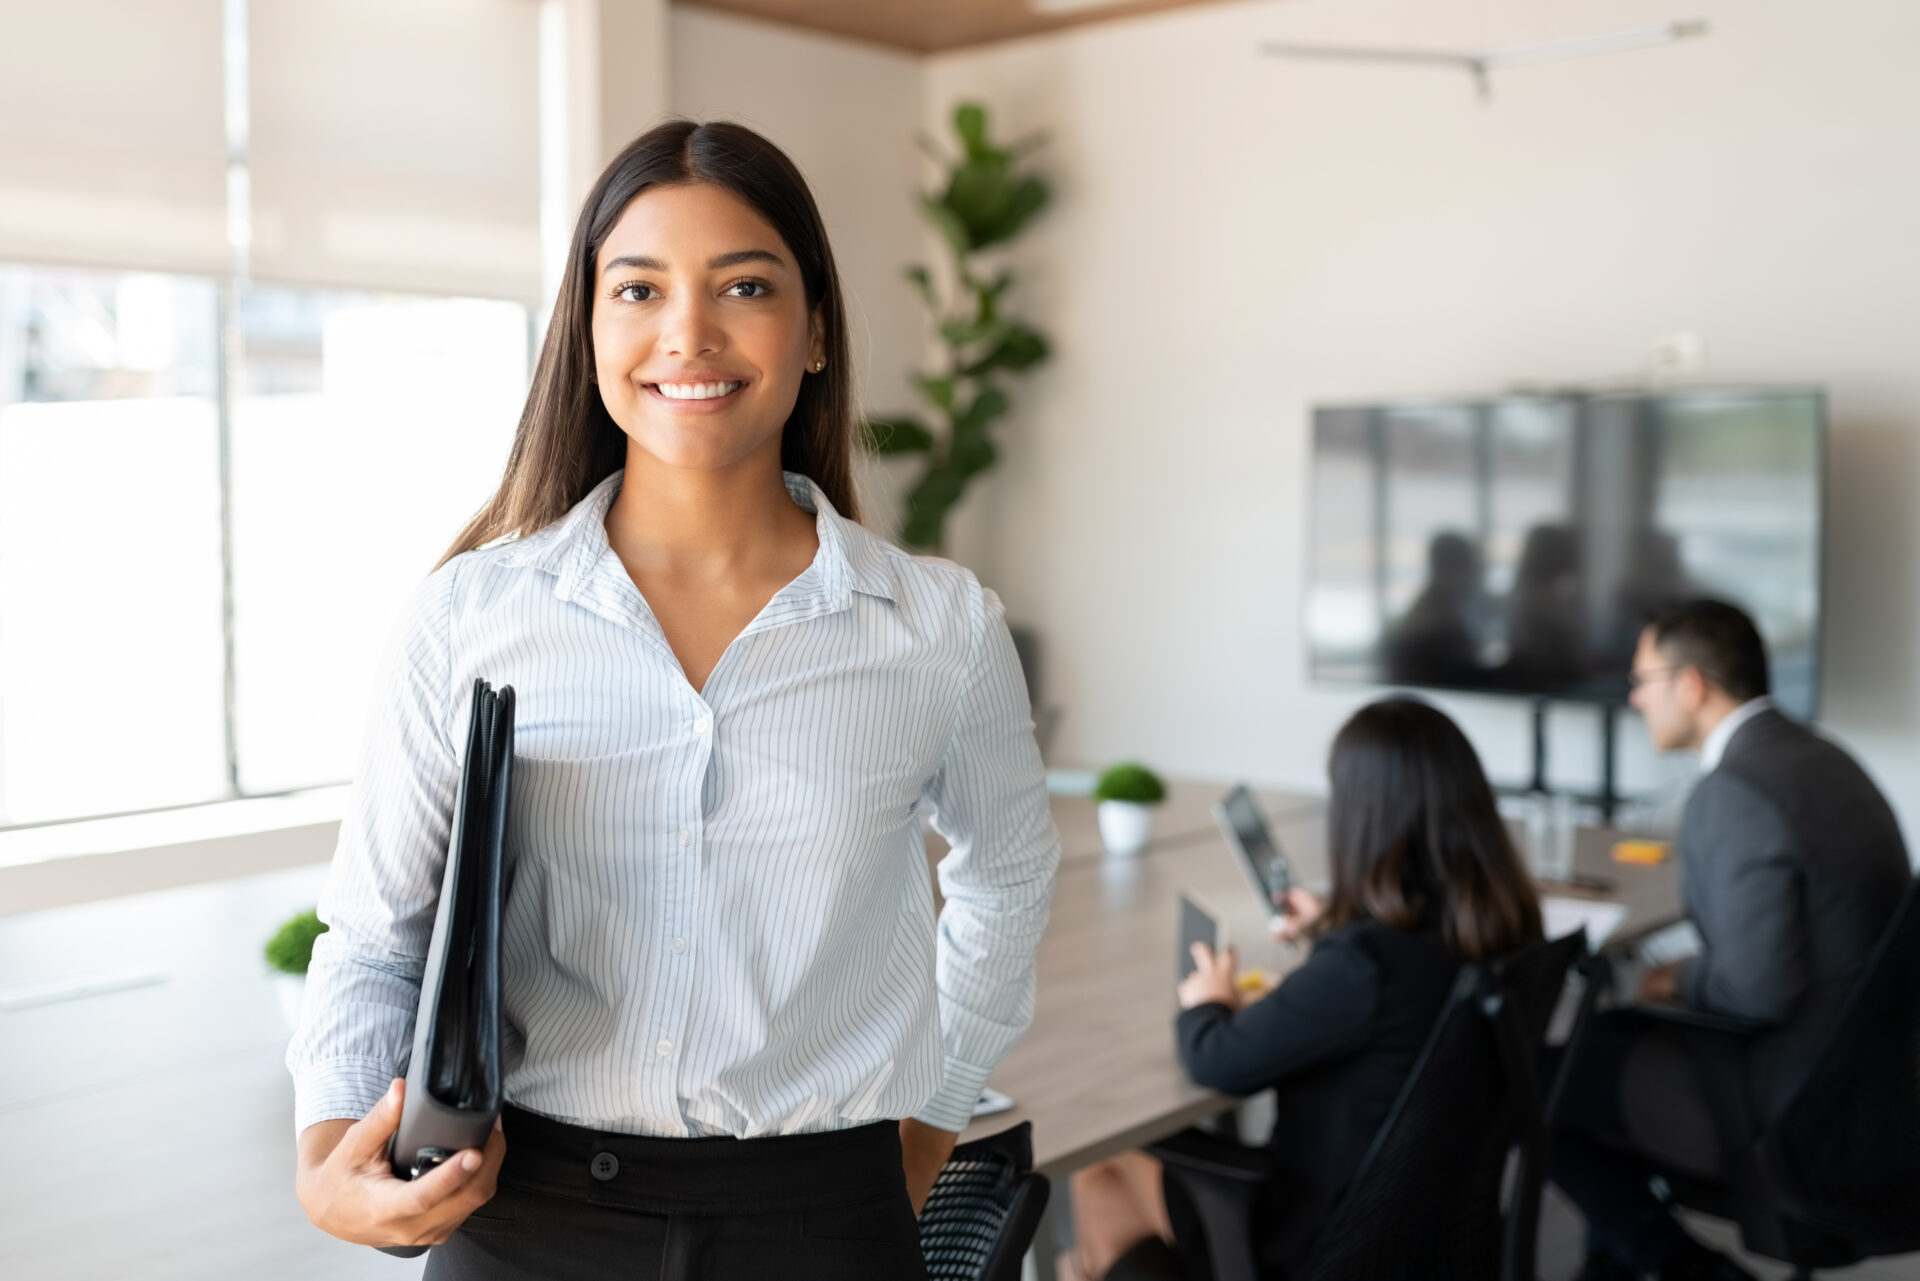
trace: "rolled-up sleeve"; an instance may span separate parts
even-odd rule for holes
[[[936,971],[944,1054],[943,1084],[915,1118],[940,1129],[963,1130],[992,1071],[1030,1025],[1035,1009],[1035,952],[1047,921],[1060,849],[1050,810],[1022,672],[997,596],[969,580],[975,634],[972,659],[949,747],[927,793],[935,828],[952,847],[937,869],[945,905],[939,920]]]
[[[318,913],[330,928],[315,942],[301,1018],[285,1059],[295,1081],[295,1132],[322,1120],[365,1115],[405,1067],[410,1051],[424,963],[432,933],[460,767],[449,733],[451,706],[448,618],[454,571],[449,565],[414,592],[394,632],[369,713],[367,739]]]

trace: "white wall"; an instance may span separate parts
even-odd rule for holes
[[[924,259],[925,249],[913,205],[921,174],[913,137],[922,111],[923,63],[912,55],[702,9],[674,6],[671,15],[671,99],[673,111],[699,119],[730,118],[757,129],[785,149],[806,176],[825,221],[849,303],[850,337],[870,413],[897,412],[913,404],[906,371],[921,363],[928,321],[901,272],[907,264]],[[888,530],[896,527],[893,488],[877,475],[868,487],[869,524]]]
[[[1902,0],[1423,0],[1302,0],[1194,9],[930,59],[924,102],[930,129],[961,96],[988,101],[1008,133],[1047,129],[1058,204],[1016,253],[1024,279],[1015,302],[1056,339],[1057,360],[1027,386],[973,525],[986,533],[974,564],[1045,638],[1051,694],[1067,708],[1059,755],[1092,763],[1135,753],[1179,773],[1317,785],[1329,735],[1364,692],[1309,686],[1300,637],[1308,407],[1319,399],[1494,390],[1513,381],[1590,382],[1632,375],[1653,339],[1686,328],[1706,336],[1712,381],[1819,381],[1832,390],[1828,657],[1824,723],[1862,755],[1920,838],[1915,484],[1920,389],[1920,82],[1910,72],[1920,7]],[[1464,74],[1268,60],[1255,53],[1261,39],[1468,47],[1601,32],[1696,15],[1712,20],[1707,40],[1499,75],[1491,105],[1477,103]],[[1498,699],[1450,699],[1496,774],[1522,778],[1530,756],[1524,712]],[[1569,711],[1555,740],[1561,778],[1591,777],[1593,722]],[[1628,719],[1629,783],[1673,772],[1651,761]]]

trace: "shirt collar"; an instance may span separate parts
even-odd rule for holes
[[[830,608],[843,607],[851,591],[895,601],[892,575],[888,572],[886,544],[862,526],[840,515],[813,479],[791,471],[782,474],[793,501],[815,515],[820,551],[802,578],[818,574],[814,586]],[[507,563],[533,566],[556,574],[555,594],[563,599],[574,599],[604,557],[612,554],[605,532],[605,519],[623,484],[624,470],[617,470],[604,479],[558,521],[518,542]]]
[[[849,591],[895,601],[893,575],[888,571],[886,544],[862,526],[840,515],[816,482],[802,474],[787,472],[783,474],[790,494],[802,508],[816,513],[816,529],[821,549],[819,561],[826,572],[828,585],[839,595]]]
[[[1773,708],[1774,704],[1770,697],[1763,696],[1747,701],[1726,716],[1708,735],[1701,748],[1701,763],[1704,770],[1711,771],[1718,767],[1732,738],[1739,729],[1760,714]]]

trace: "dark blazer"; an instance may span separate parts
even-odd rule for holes
[[[1450,992],[1459,964],[1433,933],[1405,931],[1364,921],[1332,931],[1318,941],[1307,961],[1267,996],[1235,1013],[1216,1003],[1183,1011],[1176,1028],[1182,1062],[1197,1084],[1230,1093],[1249,1094],[1276,1086],[1277,1112],[1269,1152],[1276,1178],[1260,1219],[1263,1238],[1258,1249],[1263,1267],[1284,1270],[1303,1258],[1315,1232],[1352,1176],[1404,1084]]]
[[[1911,874],[1896,816],[1871,780],[1842,748],[1777,712],[1766,710],[1736,730],[1718,767],[1703,778],[1686,805],[1679,840],[1685,904],[1704,941],[1704,952],[1678,968],[1678,996],[1689,1006],[1766,1025],[1748,1051],[1749,1084],[1764,1119],[1770,1118],[1817,1052],[1828,1026],[1891,917]]]

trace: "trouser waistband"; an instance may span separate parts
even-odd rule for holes
[[[619,1134],[565,1123],[507,1104],[501,1121],[508,1149],[500,1181],[525,1190],[647,1213],[688,1214],[781,1213],[844,1203],[869,1190],[876,1196],[901,1189],[903,1173],[897,1122],[881,1121],[839,1131],[746,1139],[728,1137],[664,1138]]]

